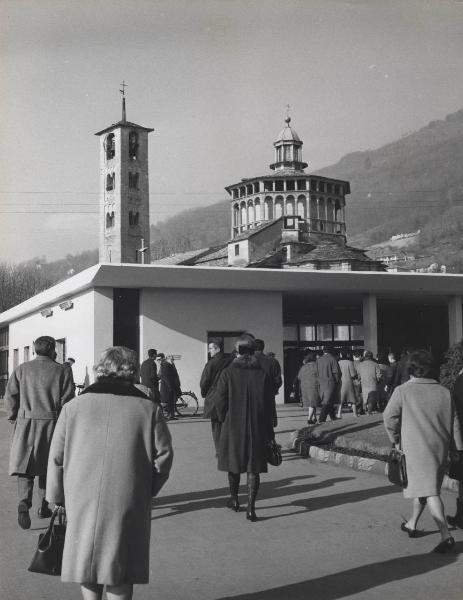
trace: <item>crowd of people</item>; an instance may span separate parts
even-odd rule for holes
[[[342,349],[336,357],[333,348],[326,346],[320,351],[310,351],[304,356],[302,365],[294,381],[293,394],[299,398],[301,406],[308,408],[308,425],[325,422],[328,416],[333,420],[341,418],[343,409],[347,407],[357,416],[383,411],[395,388],[408,380],[409,376],[406,367],[408,357],[410,350],[404,351],[399,362],[392,351],[387,356],[379,354],[375,359],[370,350],[350,352]],[[316,409],[320,409],[318,417]]]
[[[175,418],[175,399],[180,392],[180,382],[173,360],[151,348],[141,367],[133,350],[118,346],[105,349],[95,367],[95,381],[76,398],[71,366],[57,364],[54,338],[43,336],[34,341],[35,358],[17,367],[8,380],[4,404],[13,427],[9,471],[18,481],[18,525],[23,529],[30,529],[34,479],[38,477],[39,518],[51,517],[50,504],[66,510],[67,522],[61,580],[80,583],[83,600],[101,600],[105,589],[108,599],[131,600],[134,584],[148,583],[152,497],[156,496],[169,476],[173,458],[172,440],[166,421]],[[432,358],[427,351],[408,351],[397,363],[391,354],[388,361],[374,360],[370,351],[351,357],[344,351],[337,360],[327,347],[320,357],[308,352],[298,376],[303,404],[309,406],[309,419],[315,419],[317,406],[321,406],[319,421],[335,417],[335,404],[351,403],[354,412],[384,410],[384,424],[391,441],[406,454],[408,482],[403,495],[413,500],[412,516],[399,527],[411,538],[418,536],[417,523],[426,505],[439,528],[442,540],[433,550],[438,553],[452,552],[455,543],[448,526],[463,527],[463,441],[459,424],[463,416],[463,363],[452,394],[431,377]],[[213,443],[219,470],[227,473],[230,494],[226,507],[240,513],[239,490],[242,475],[246,473],[247,495],[246,520],[257,521],[256,506],[261,474],[268,471],[269,451],[278,425],[275,398],[282,384],[281,367],[274,356],[264,353],[265,343],[248,332],[237,339],[232,356],[225,356],[220,339],[209,341],[209,358],[199,379],[205,414],[211,421]],[[462,468],[456,516],[445,518],[440,492],[449,451]],[[166,420],[160,402],[168,405]]]

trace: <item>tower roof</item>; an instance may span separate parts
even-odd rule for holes
[[[284,128],[280,133],[275,143],[276,144],[282,141],[292,141],[302,143],[298,135],[295,131],[289,124],[291,122],[291,118],[288,116],[285,120],[286,124]]]
[[[149,133],[155,130],[153,128],[149,128],[127,121],[122,120],[117,122],[102,130],[94,134],[98,136],[111,131],[112,130],[118,128],[131,128],[131,129],[135,128],[143,130]]]

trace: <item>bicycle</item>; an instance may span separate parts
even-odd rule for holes
[[[195,393],[191,391],[185,391],[180,394],[176,401],[175,408],[176,413],[182,416],[186,416],[190,417],[196,415],[199,409],[199,405],[197,397]],[[163,411],[164,415],[167,416],[167,407],[165,404],[161,404]]]

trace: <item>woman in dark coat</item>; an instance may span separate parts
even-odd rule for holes
[[[394,444],[401,444],[406,460],[408,484],[404,491],[404,497],[413,499],[413,512],[409,520],[401,525],[401,529],[411,537],[416,537],[416,529],[418,521],[426,505],[438,527],[441,535],[441,542],[434,548],[434,552],[444,553],[452,550],[455,542],[448,529],[444,513],[440,492],[452,438],[457,451],[463,447],[458,421],[454,419],[454,409],[449,391],[429,377],[432,367],[432,357],[426,350],[414,351],[409,355],[408,370],[411,379],[395,389],[383,414],[385,426],[389,437]]]
[[[149,399],[133,385],[137,368],[136,353],[124,347],[112,347],[104,352],[97,367],[97,382],[86,389],[81,395],[64,405],[56,426],[49,455],[46,499],[50,502],[66,505],[67,525],[61,576],[62,581],[80,583],[84,600],[101,600],[105,584],[108,599],[129,600],[132,596],[134,583],[148,583],[152,496],[156,495],[168,477],[173,455],[170,435],[159,404]]]
[[[298,373],[297,378],[299,382],[300,394],[301,392],[302,405],[309,408],[308,413],[308,424],[316,423],[316,409],[320,402],[319,387],[317,375],[316,356],[314,352],[310,352],[303,358],[303,364]]]
[[[247,472],[248,499],[247,520],[256,521],[255,504],[260,482],[260,473],[267,473],[267,446],[274,437],[273,428],[277,422],[273,382],[253,356],[253,344],[248,338],[240,337],[235,344],[237,355],[229,367],[222,372],[218,381],[214,400],[219,420],[223,423],[220,437],[218,453],[218,470],[229,472],[228,476],[231,496],[227,507],[239,512],[238,494],[241,473]]]

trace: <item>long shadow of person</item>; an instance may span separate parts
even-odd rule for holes
[[[392,581],[407,579],[413,577],[439,569],[456,562],[457,558],[456,554],[438,555],[430,553],[411,556],[402,556],[386,561],[369,564],[297,583],[231,597],[224,597],[218,600],[280,600],[285,597],[294,600],[306,600],[310,598],[321,600],[334,600],[357,595]],[[456,545],[460,553],[463,548],[463,542]],[[455,599],[459,593],[456,589]],[[406,594],[402,597],[411,597]]]
[[[171,512],[153,516],[151,520],[174,516],[178,514],[199,510],[203,510],[211,508],[221,508],[225,506],[225,501],[229,495],[229,491],[228,486],[214,490],[208,490],[156,498],[153,502],[153,508],[168,508]],[[329,479],[316,483],[311,484],[307,483],[295,484],[297,481],[310,479],[315,476],[312,475],[287,478],[275,481],[262,482],[259,497],[259,498],[264,499],[276,498],[294,495],[302,493],[309,494],[321,489],[333,486],[337,484],[354,479],[353,477],[341,477]],[[388,485],[388,489],[392,487]]]

